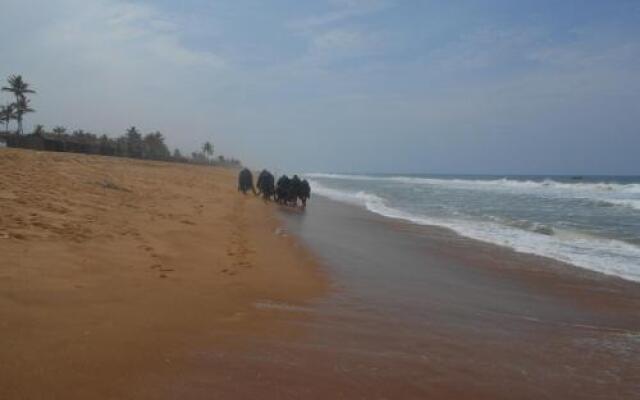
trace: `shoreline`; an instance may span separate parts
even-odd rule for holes
[[[640,373],[640,284],[629,281],[469,239],[439,227],[431,228],[390,220],[355,206],[316,197],[305,216],[287,215],[288,225],[326,264],[339,285],[316,309],[324,324],[314,324],[306,348],[322,345],[331,356],[314,354],[326,364],[339,363],[352,372],[351,377],[333,376],[332,384],[348,393],[344,398],[361,397],[374,393],[382,397],[425,398],[512,398],[516,392],[519,398],[637,398],[640,387],[634,378]],[[362,387],[349,385],[350,380],[360,382]]]
[[[284,302],[257,305],[272,311],[273,320],[302,332],[301,336],[285,338],[277,335],[261,335],[238,351],[222,352],[204,347],[194,359],[193,372],[167,386],[175,398],[208,399],[213,392],[225,398],[377,398],[508,399],[514,396],[525,399],[554,398],[578,399],[637,398],[640,345],[640,294],[635,283],[591,273],[581,276],[561,265],[548,266],[548,260],[501,250],[454,236],[445,230],[428,230],[389,221],[360,208],[315,198],[305,213],[282,207],[277,208],[287,230],[318,258],[331,278],[331,291],[302,307]]]
[[[325,186],[324,181],[312,181],[317,193],[326,198],[348,204],[355,204],[385,218],[400,220],[416,225],[449,229],[464,237],[499,246],[507,247],[518,252],[540,256],[594,271],[636,282],[640,280],[633,261],[640,258],[637,246],[620,236],[602,236],[589,229],[597,229],[584,217],[585,213],[593,213],[595,219],[622,218],[622,211],[637,209],[637,205],[626,194],[635,183],[621,181],[621,177],[614,183],[588,182],[595,177],[587,177],[585,183],[561,180],[546,184],[544,180],[520,180],[507,176],[497,180],[481,176],[478,180],[466,180],[470,175],[459,175],[448,180],[436,179],[431,176],[415,177],[386,177],[309,174],[310,178],[322,178],[359,181],[356,188],[345,189],[340,186]],[[360,186],[369,180],[417,185],[411,190],[422,190],[433,185],[434,197],[442,196],[443,189],[453,197],[451,190],[466,189],[460,194],[454,194],[465,200],[464,204],[472,203],[473,199],[468,198],[470,188],[486,190],[480,198],[491,198],[495,201],[506,201],[505,207],[511,210],[504,213],[493,210],[485,201],[478,200],[479,213],[485,217],[468,217],[475,214],[473,210],[461,211],[465,218],[456,217],[457,210],[451,215],[442,214],[436,209],[433,215],[412,209],[410,205],[400,206],[402,196],[396,199],[392,193],[384,194],[392,200],[385,200],[378,196],[377,189],[383,192],[390,189]],[[575,211],[579,216],[576,227],[571,227],[571,223],[561,222],[555,223],[549,220],[553,211],[527,214],[512,203],[516,194],[546,192],[549,197],[541,197],[540,204],[530,204],[530,210],[558,207],[555,202],[562,201],[565,207],[578,207]],[[552,189],[553,185],[568,185],[560,196]],[[456,210],[461,206],[455,196],[452,201]],[[631,233],[625,228],[618,234],[628,237]],[[632,226],[633,222],[626,224],[624,220],[618,220],[618,225]],[[600,212],[612,209],[612,216],[606,216]],[[396,189],[402,193],[410,187],[406,185]],[[589,185],[595,187],[588,190],[575,185]],[[608,197],[605,193],[618,193]],[[560,214],[555,219],[564,219]],[[433,205],[426,197],[426,203]],[[613,228],[605,223],[604,227]]]
[[[282,302],[301,306],[327,292],[327,279],[312,257],[290,236],[279,235],[279,223],[272,207],[255,198],[241,196],[235,189],[235,171],[204,167],[106,157],[1,149],[0,166],[4,172],[0,179],[0,252],[3,256],[0,271],[0,360],[0,398],[171,398],[164,385],[187,371],[197,349],[213,348],[223,352],[244,347],[259,335],[287,338],[301,334],[297,328],[274,321],[272,309],[255,307],[257,303]]]
[[[633,378],[640,373],[640,293],[635,283],[460,236],[446,228],[419,226],[379,216],[370,211],[315,196],[304,213],[236,192],[234,173],[227,170],[79,155],[1,150],[0,167],[8,173],[0,177],[0,253],[9,257],[0,270],[0,359],[9,361],[0,365],[0,398],[34,397],[164,399],[253,398],[475,398],[479,399],[526,398],[634,398],[640,388]]]

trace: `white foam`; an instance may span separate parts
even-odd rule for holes
[[[520,252],[544,256],[592,270],[634,281],[640,282],[640,247],[622,241],[599,238],[569,231],[556,230],[553,235],[542,234],[509,226],[495,222],[484,222],[456,219],[434,218],[422,215],[417,215],[389,206],[386,200],[374,194],[365,192],[351,192],[330,188],[316,181],[310,180],[313,192],[330,199],[360,206],[372,212],[386,217],[404,220],[421,225],[432,225],[446,227],[463,236],[508,247]]]
[[[362,191],[356,192],[351,192],[330,188],[312,180],[310,184],[314,193],[317,193],[326,197],[343,202],[356,205],[365,206],[371,203],[381,202],[384,200],[376,195]]]
[[[556,181],[548,179],[542,181],[518,180],[506,178],[498,179],[451,179],[397,176],[382,177],[362,175],[312,173],[304,175],[311,178],[318,178],[342,180],[367,181],[384,181],[412,185],[419,185],[440,186],[459,189],[493,191],[516,193],[524,193],[544,197],[585,199],[599,202],[614,206],[620,206],[640,210],[640,184],[634,183],[625,184],[617,183],[596,182],[592,183],[584,182],[569,183]]]
[[[606,199],[608,200],[603,200],[605,203],[632,208],[638,210],[640,210],[640,198],[639,200],[629,199]]]

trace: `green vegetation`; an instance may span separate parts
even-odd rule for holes
[[[26,95],[35,93],[34,89],[30,89],[30,85],[24,81],[21,75],[11,75],[7,80],[9,86],[2,87],[2,91],[10,92],[14,95],[15,101],[6,107],[12,107],[14,112],[12,118],[17,121],[17,127],[16,134],[18,135],[23,134],[22,122],[24,114],[36,111],[29,106],[30,101]]]
[[[75,130],[69,135],[65,127],[57,126],[48,132],[43,125],[36,125],[32,133],[25,136],[23,129],[23,119],[25,114],[36,111],[29,106],[30,101],[26,95],[36,93],[20,75],[11,75],[8,79],[8,86],[2,87],[2,91],[13,93],[14,101],[5,105],[0,106],[0,121],[4,126],[4,132],[0,132],[0,140],[4,140],[9,147],[16,147],[47,151],[70,152],[132,158],[213,165],[230,166],[240,166],[241,162],[233,158],[227,159],[220,154],[217,159],[213,159],[214,145],[208,141],[203,144],[200,152],[193,152],[190,158],[183,156],[179,149],[175,149],[172,154],[165,142],[164,136],[158,131],[142,135],[134,125],[125,131],[123,135],[113,138],[105,134],[99,135],[81,130]],[[16,130],[11,133],[9,129],[12,121],[16,121]]]
[[[208,158],[213,156],[213,154],[214,146],[208,141],[204,143],[202,147],[202,151],[207,157]]]

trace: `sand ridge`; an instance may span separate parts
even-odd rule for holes
[[[216,168],[105,157],[1,149],[0,154],[0,332],[0,398],[156,398],[159,394],[144,388],[146,382],[177,374],[190,350],[199,346],[241,346],[244,332],[292,333],[269,324],[269,310],[255,307],[256,302],[267,301],[301,304],[323,293],[327,283],[312,260],[293,238],[279,233],[279,223],[271,206],[252,196],[241,196],[235,189],[235,171]]]

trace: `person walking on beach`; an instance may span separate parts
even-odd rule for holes
[[[252,174],[250,170],[245,168],[239,173],[238,180],[238,191],[241,191],[244,195],[250,189],[255,195],[256,191],[253,182],[253,178]]]

